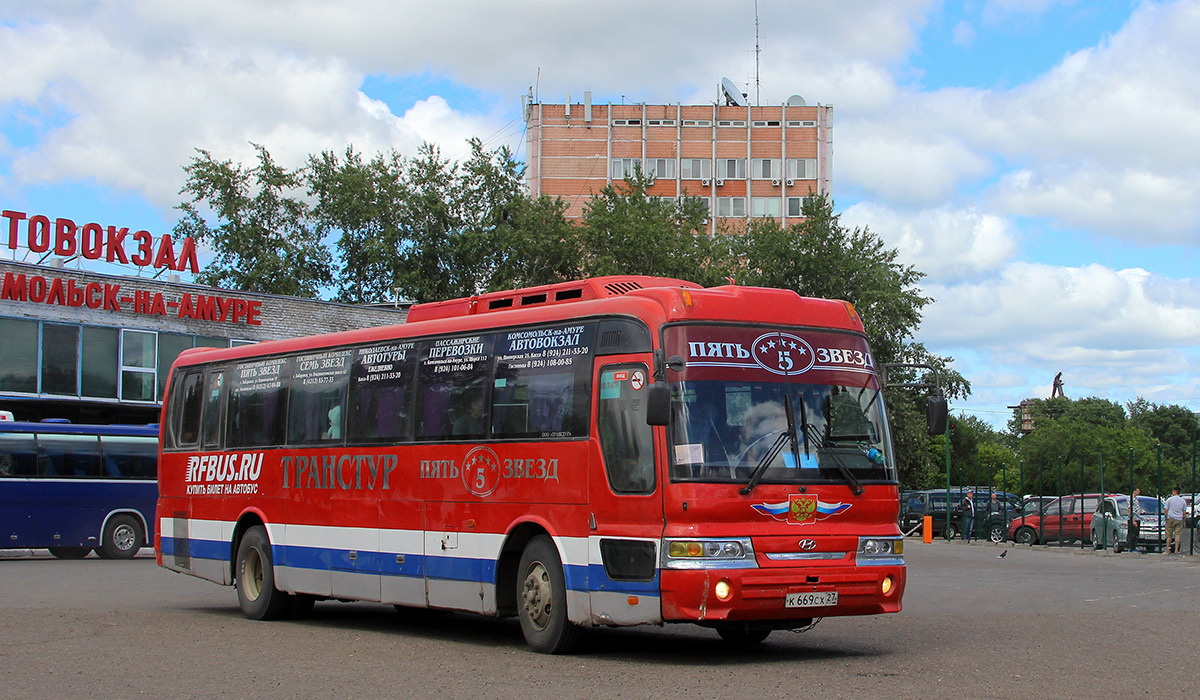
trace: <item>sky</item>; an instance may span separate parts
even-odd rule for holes
[[[406,0],[41,0],[0,0],[0,208],[168,233],[177,220],[184,166],[199,148],[222,160],[251,163],[258,143],[288,168],[323,150],[414,153],[423,142],[436,143],[446,158],[465,159],[470,137],[525,155],[522,98],[561,103],[590,91],[594,103],[708,104],[717,101],[720,78],[728,75],[757,104],[778,105],[794,94],[833,108],[832,198],[845,226],[867,227],[924,275],[920,288],[931,299],[913,339],[948,357],[972,385],[970,398],[951,407],[1002,428],[1021,399],[1050,397],[1053,377],[1061,371],[1067,397],[1178,404],[1200,412],[1200,85],[1200,1],[944,0],[676,0],[582,3],[548,0],[413,2]],[[27,258],[3,246],[0,257]]]

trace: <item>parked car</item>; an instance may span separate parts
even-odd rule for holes
[[[1037,514],[1046,505],[1058,499],[1058,496],[1028,494],[1022,498],[1019,515],[1030,515]]]
[[[1112,547],[1114,552],[1121,552],[1128,545],[1129,496],[1122,494],[1106,496],[1091,521],[1090,528],[1090,537],[1096,550]],[[1142,510],[1139,521],[1138,544],[1145,547],[1147,551],[1161,551],[1165,546],[1165,527],[1162,500],[1151,496],[1138,496],[1138,502]]]
[[[995,542],[1005,541],[1009,519],[1018,512],[1019,497],[1012,493],[995,491],[1002,508],[1000,513],[988,514],[991,490],[986,487],[973,489],[969,487],[955,487],[950,490],[951,512],[948,530],[950,540],[960,536],[962,519],[961,504],[968,490],[975,490],[976,517],[974,521],[975,537],[979,538],[986,537]],[[908,492],[901,506],[901,529],[907,533],[920,529],[925,514],[932,515],[931,528],[934,537],[945,537],[947,532],[946,509],[946,488]]]
[[[1008,529],[1008,537],[1019,544],[1039,544],[1051,541],[1071,541],[1089,538],[1092,517],[1100,504],[1103,494],[1078,494],[1058,498],[1046,505],[1036,514],[1019,516],[1010,521]]]

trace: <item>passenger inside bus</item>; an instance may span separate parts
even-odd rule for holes
[[[468,397],[466,404],[460,408],[462,412],[452,425],[452,434],[456,436],[467,436],[480,435],[483,430],[482,416],[483,408],[483,393],[475,393]]]

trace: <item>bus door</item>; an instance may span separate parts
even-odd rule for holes
[[[603,363],[598,363],[593,385],[597,387],[596,428],[602,459],[590,476],[590,525],[588,586],[593,617],[617,624],[656,622],[661,620],[657,566],[659,555],[658,548],[663,532],[663,508],[659,488],[652,428],[645,422],[651,374],[646,363],[629,358],[605,357]]]

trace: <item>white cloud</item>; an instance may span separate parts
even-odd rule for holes
[[[1200,344],[1200,286],[1191,280],[1170,280],[1137,268],[1114,270],[1095,264],[1078,267],[1063,267],[1017,262],[1005,266],[998,275],[979,282],[927,286],[925,291],[938,300],[927,307],[920,337],[937,345],[986,347],[1007,352],[1019,347],[1032,357],[1052,352],[1064,359],[1095,364],[1103,356],[1121,364],[1133,356],[1127,353]]]
[[[1012,256],[1016,248],[1016,241],[1005,219],[970,208],[957,210],[947,206],[910,213],[891,209],[875,203],[864,203],[849,207],[842,215],[842,223],[848,226],[867,226],[889,246],[898,250],[900,262],[911,265],[927,275],[928,282],[945,284],[979,278],[999,270]]]

